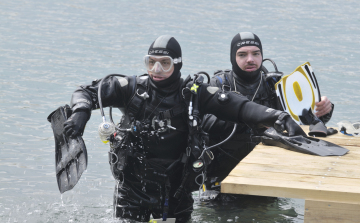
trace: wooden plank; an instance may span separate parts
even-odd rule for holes
[[[360,156],[358,156],[351,154],[345,156],[327,157],[314,156],[305,154],[300,155],[296,153],[290,155],[287,152],[275,154],[271,152],[266,152],[255,150],[252,152],[237,165],[241,165],[243,163],[259,163],[263,164],[284,165],[295,166],[312,165],[325,166],[323,165],[330,166],[333,164],[342,165],[353,165],[356,169],[358,165],[358,160],[360,160]]]
[[[260,151],[278,154],[284,153],[293,154],[295,157],[296,155],[303,156],[305,155],[310,156],[314,156],[318,157],[319,156],[307,154],[296,151],[293,151],[278,147],[259,144],[254,149],[258,151]],[[360,153],[360,144],[357,146],[342,146],[345,148],[351,150],[342,157],[344,157],[348,156],[350,154],[355,154],[359,155]],[[336,156],[327,156],[330,157],[338,157]]]
[[[253,171],[246,171],[235,169],[229,174],[229,177],[243,177],[251,179],[252,178],[270,180],[276,179],[279,184],[285,181],[289,183],[293,183],[295,186],[299,184],[299,182],[305,182],[313,184],[316,188],[322,189],[323,186],[328,186],[328,188],[332,188],[336,191],[342,191],[347,192],[351,186],[355,186],[353,192],[360,192],[360,179],[346,178],[332,177],[328,177],[317,176],[306,174],[297,174],[279,173],[273,172],[273,173],[251,170]],[[342,188],[346,186],[346,190]]]
[[[254,156],[257,157],[261,156],[266,157],[271,157],[277,159],[284,159],[282,158],[291,159],[296,159],[317,160],[325,161],[330,160],[328,161],[339,159],[339,158],[352,160],[354,158],[360,158],[360,155],[352,152],[353,151],[349,151],[346,155],[342,156],[327,156],[325,157],[307,154],[291,151],[285,149],[279,148],[274,149],[276,150],[271,150],[267,148],[263,148],[259,147],[261,148],[255,148],[254,151],[249,154],[244,160],[247,160],[253,158]]]
[[[330,163],[342,161],[344,161],[344,163],[355,163],[357,159],[358,161],[360,158],[360,154],[353,151],[348,151],[350,152],[343,156],[330,156],[324,157],[312,155],[289,151],[278,151],[269,151],[265,149],[257,149],[255,146],[255,149],[246,157],[242,160],[239,164],[246,162],[251,163],[256,163],[256,162],[260,163],[262,161],[257,161],[258,158],[271,158],[275,160],[284,160],[284,162],[289,161],[295,161],[299,163],[311,162]]]
[[[239,177],[227,177],[221,184],[221,192],[225,193],[242,194],[253,195],[295,198],[317,200],[336,202],[351,203],[356,204],[360,204],[360,192],[349,192],[337,191],[332,187],[330,188],[326,185],[322,185],[317,189],[315,184],[306,182],[299,182],[295,185],[294,182],[286,181],[282,181],[280,184],[279,181],[275,179],[262,179]],[[349,191],[357,191],[358,186],[347,186]]]
[[[360,137],[349,137],[342,134],[336,134],[322,139],[344,147],[350,150],[346,155],[342,156],[321,157],[292,151],[277,147],[267,146],[260,144],[244,159],[235,167],[226,179],[222,181],[221,188],[221,193],[229,193],[281,197],[285,197],[305,199],[305,222],[359,222],[360,216]],[[308,126],[302,126],[306,133],[308,131]]]
[[[360,216],[360,205],[334,202],[315,201],[311,200],[305,200],[305,209],[304,222],[323,222],[332,223],[347,222],[351,223],[351,222],[355,223],[359,222]]]
[[[254,152],[255,151],[272,154],[287,154],[291,155],[295,157],[299,156],[300,157],[305,157],[309,156],[316,157],[320,157],[322,156],[313,155],[304,153],[297,151],[288,150],[283,148],[278,147],[259,144],[254,148]],[[358,146],[342,146],[345,148],[350,150],[349,152],[342,156],[341,157],[357,156],[360,157],[360,142]],[[326,158],[339,157],[337,156],[326,156]]]
[[[329,176],[330,177],[344,177],[344,174],[348,178],[360,179],[359,169],[354,169],[352,165],[350,166],[341,166],[337,165],[336,168],[330,170],[330,172],[328,167],[315,167],[307,165],[295,168],[289,168],[285,165],[277,165],[259,164],[245,163],[241,163],[241,165],[236,166],[233,170],[249,171],[253,171],[274,172],[280,173],[297,174],[302,174],[306,173],[310,175],[325,177]]]
[[[250,164],[261,164],[272,165],[276,165],[287,166],[284,168],[299,169],[300,169],[305,166],[310,166],[316,168],[331,168],[330,170],[334,169],[334,167],[337,167],[341,165],[358,171],[359,169],[356,162],[354,161],[350,163],[340,159],[339,160],[335,160],[332,162],[323,162],[320,160],[313,160],[295,159],[289,158],[280,160],[280,159],[273,158],[269,157],[259,157],[253,156],[253,158],[242,161],[238,166],[240,166],[240,168],[243,163]]]

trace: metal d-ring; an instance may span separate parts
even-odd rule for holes
[[[111,165],[116,164],[118,161],[119,160],[117,155],[113,152],[110,151],[109,153],[114,155],[116,157],[116,161],[114,162],[112,162],[112,159],[109,161]]]

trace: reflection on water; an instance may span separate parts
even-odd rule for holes
[[[294,219],[303,220],[303,202],[300,200],[293,200],[282,198],[266,197],[260,196],[238,195],[234,196],[232,195],[228,195],[219,200],[221,201],[202,202],[197,199],[193,216],[193,222],[270,222],[294,222]],[[195,199],[197,197],[195,193],[194,195]]]
[[[16,205],[6,206],[3,202],[0,206],[2,210],[1,215],[2,219],[9,222],[89,222],[93,223],[98,222],[129,222],[124,220],[112,219],[113,212],[111,202],[111,192],[107,197],[100,195],[95,198],[90,195],[91,191],[83,193],[74,188],[75,192],[71,190],[70,195],[59,196],[56,202],[45,199],[46,194],[41,194],[41,199],[30,196],[26,199],[30,199],[33,201],[19,199]],[[289,200],[291,199],[241,195],[232,201],[202,202],[197,199],[197,193],[194,193],[195,203],[191,222],[270,222],[297,222],[303,220],[303,202],[300,200]],[[88,194],[93,198],[87,198]],[[5,202],[11,200],[2,200]],[[75,187],[80,187],[80,184]]]
[[[314,69],[323,95],[327,95],[335,105],[335,112],[329,125],[334,126],[341,120],[359,121],[360,100],[359,87],[360,81],[358,69],[360,22],[359,2],[350,0],[345,2],[336,1],[326,2],[292,0],[240,2],[235,0],[223,1],[181,1],[171,3],[160,0],[155,3],[146,1],[84,0],[45,1],[25,0],[5,0],[0,2],[0,113],[0,222],[125,222],[112,219],[112,196],[114,181],[111,175],[107,158],[108,145],[102,144],[97,135],[97,128],[101,120],[99,111],[93,111],[92,118],[88,123],[83,137],[88,150],[89,160],[88,168],[75,188],[61,196],[56,185],[54,143],[52,131],[46,119],[47,115],[57,108],[69,102],[72,93],[78,86],[111,73],[121,73],[129,75],[141,75],[144,71],[142,59],[152,41],[158,36],[164,34],[175,35],[182,47],[184,64],[182,70],[183,77],[201,70],[210,73],[216,70],[229,68],[229,46],[232,37],[239,31],[253,31],[262,39],[264,56],[275,60],[280,71],[289,74],[299,65],[309,60]],[[243,196],[236,201],[215,203],[207,203],[196,200],[193,222],[303,222],[304,200]]]

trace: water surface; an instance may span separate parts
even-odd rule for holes
[[[216,70],[230,68],[229,51],[231,39],[239,31],[250,31],[256,33],[262,40],[264,57],[275,60],[280,71],[289,74],[298,66],[309,60],[314,69],[323,95],[327,95],[335,105],[335,112],[328,126],[334,126],[341,120],[359,121],[360,75],[358,71],[360,40],[360,6],[358,1],[302,1],[298,0],[260,1],[179,1],[175,2],[165,1],[66,0],[62,1],[2,0],[0,6],[0,107],[0,222],[109,222],[124,221],[112,219],[112,194],[114,186],[107,159],[108,147],[98,139],[97,127],[101,120],[99,111],[94,111],[85,131],[84,139],[88,149],[89,159],[88,168],[75,188],[61,196],[56,185],[54,158],[54,141],[50,125],[46,120],[47,115],[58,107],[70,102],[71,93],[79,86],[111,73],[120,73],[128,75],[138,75],[145,72],[142,59],[153,40],[160,35],[167,34],[175,36],[182,46],[183,56],[182,76],[202,71],[212,73]],[[273,198],[244,196],[234,202],[210,203],[200,202],[194,192],[195,204],[193,222],[303,222],[304,201],[297,199]],[[118,120],[121,114],[115,114]]]

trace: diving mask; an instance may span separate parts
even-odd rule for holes
[[[146,55],[144,58],[145,66],[148,71],[157,72],[166,72],[170,71],[174,64],[182,63],[181,62],[181,57],[177,58],[174,59],[169,56],[162,56]]]
[[[341,133],[352,136],[360,136],[360,121],[359,121],[352,123],[348,121],[342,121],[338,123],[337,124]]]

